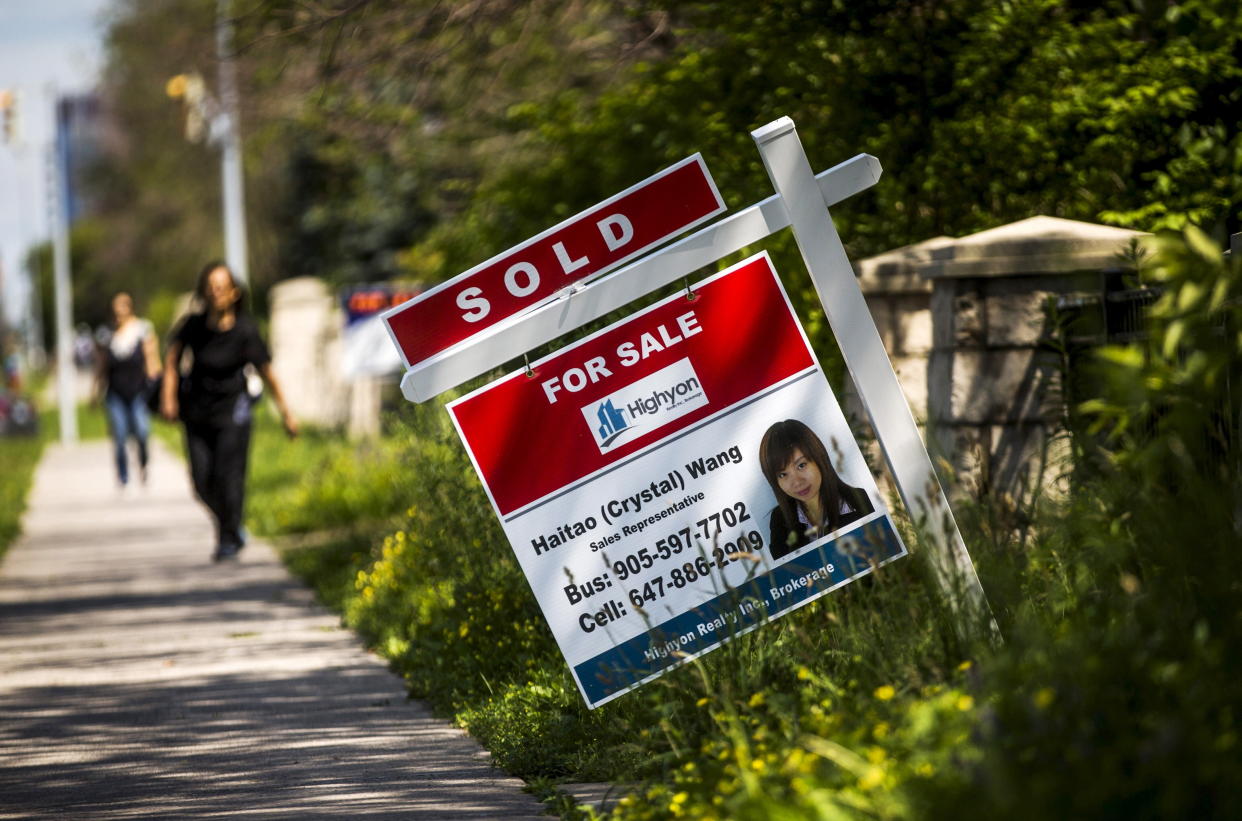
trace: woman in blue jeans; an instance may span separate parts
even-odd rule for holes
[[[118,482],[123,489],[129,482],[127,450],[128,439],[133,438],[137,441],[139,476],[145,484],[148,458],[147,446],[150,427],[147,396],[151,381],[161,372],[156,337],[150,322],[137,316],[134,311],[132,298],[128,293],[120,292],[113,297],[111,305],[114,317],[114,326],[106,341],[101,345],[97,374],[97,393],[102,394],[114,447]]]

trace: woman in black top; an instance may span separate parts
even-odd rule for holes
[[[797,420],[790,419],[773,424],[762,437],[759,456],[761,468],[778,501],[770,516],[770,534],[769,545],[773,559],[779,559],[818,538],[841,528],[874,511],[873,505],[863,489],[850,486],[840,479],[831,463],[826,449],[819,437],[805,424]]]
[[[213,559],[219,561],[236,557],[245,542],[241,527],[251,420],[251,399],[247,391],[244,366],[254,365],[268,386],[289,437],[297,436],[297,426],[271,369],[271,356],[253,321],[244,310],[244,290],[227,267],[215,261],[202,269],[195,292],[197,310],[186,317],[174,332],[164,364],[161,404],[162,414],[171,421],[180,418],[184,425],[191,475],[197,495],[212,513],[216,525],[217,545]],[[178,370],[184,350],[192,352],[193,361],[188,374],[182,379]]]
[[[119,483],[123,489],[129,480],[127,442],[132,437],[137,443],[140,479],[145,483],[148,459],[149,415],[146,399],[151,381],[158,375],[160,367],[156,337],[151,323],[135,314],[131,295],[120,291],[112,298],[114,325],[105,341],[101,341],[96,376],[96,393],[102,397],[114,446],[114,455]]]

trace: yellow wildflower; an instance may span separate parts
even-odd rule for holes
[[[868,769],[859,782],[859,786],[865,790],[870,790],[880,786],[884,778],[884,772],[882,768],[877,766],[873,766]]]

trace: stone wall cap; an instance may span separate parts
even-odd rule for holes
[[[856,262],[854,266],[859,279],[860,286],[864,292],[930,292],[931,284],[919,271],[920,267],[931,261],[933,252],[958,241],[948,236],[939,236],[934,238],[888,251]]]
[[[1103,267],[1115,260],[1131,240],[1151,236],[1145,232],[1047,216],[1036,216],[955,239],[939,237],[862,260],[855,265],[864,291],[874,292],[916,290],[912,281],[948,277],[997,277],[1070,272]]]
[[[331,297],[332,293],[327,284],[317,277],[301,276],[282,280],[272,286],[269,292],[269,301],[273,303],[280,302],[285,304],[311,300],[320,301]]]

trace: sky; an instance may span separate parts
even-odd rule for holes
[[[0,88],[19,92],[22,124],[19,144],[0,145],[0,295],[6,318],[16,326],[27,316],[29,290],[21,264],[28,248],[50,237],[46,194],[47,150],[52,136],[53,94],[82,93],[94,87],[102,64],[104,15],[114,0],[0,0]]]

